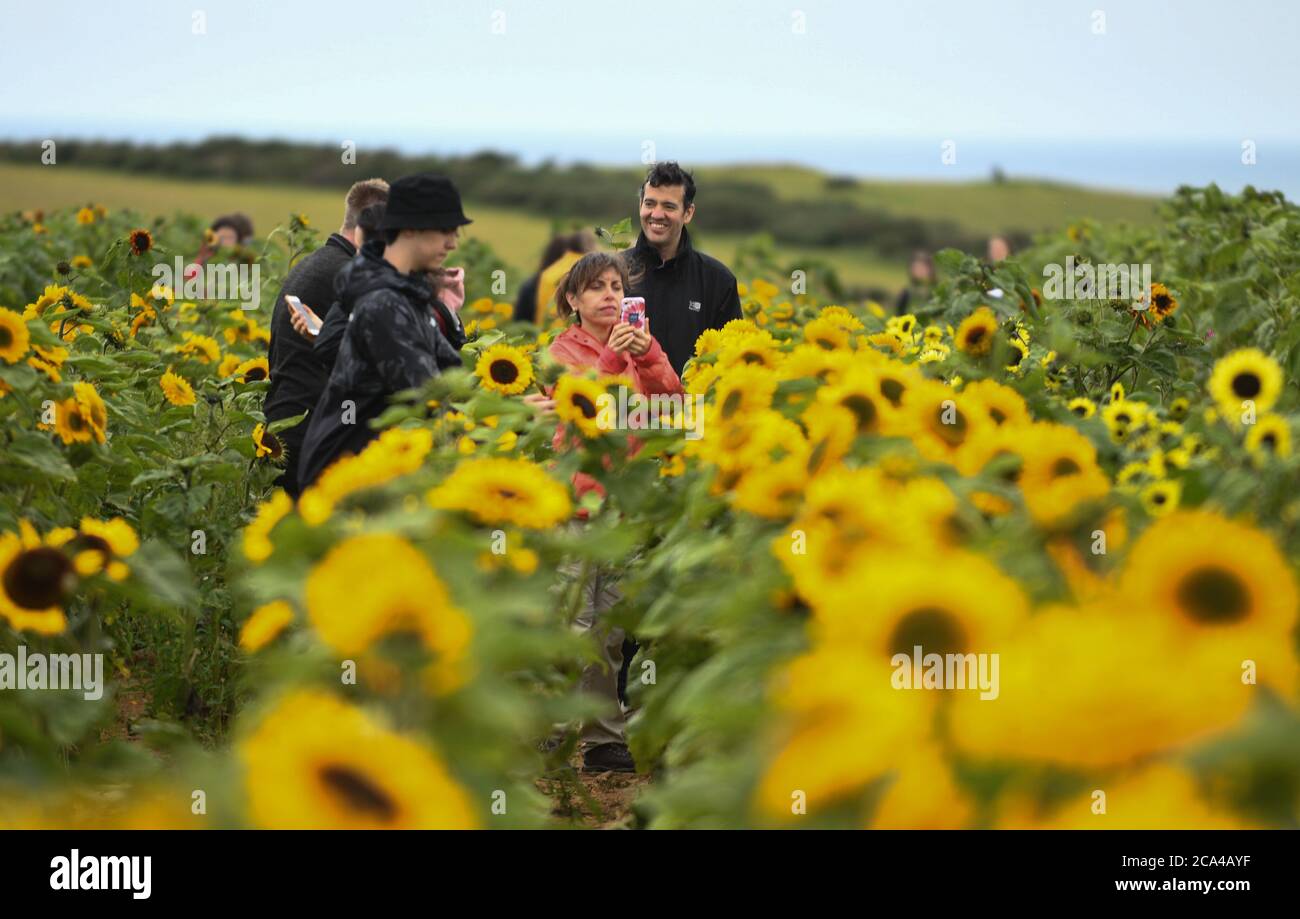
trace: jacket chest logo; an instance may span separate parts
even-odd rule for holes
[[[701,308],[701,302],[692,300],[688,304],[688,310],[695,312],[700,312]]]

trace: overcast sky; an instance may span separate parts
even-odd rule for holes
[[[1233,149],[1245,139],[1300,141],[1300,3],[1258,0],[1162,2],[1097,0],[935,0],[927,2],[673,0],[530,2],[520,0],[244,2],[212,0],[73,3],[6,3],[2,25],[9,64],[0,101],[0,136],[198,137],[217,132],[403,145],[408,148],[551,147],[564,158],[587,137],[628,146],[628,161],[639,161],[642,139],[706,140],[784,138],[781,148],[814,148],[822,138],[913,137],[979,141],[1122,141],[1155,146],[1211,141]]]

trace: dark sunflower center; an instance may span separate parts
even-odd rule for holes
[[[935,431],[942,441],[951,446],[958,446],[964,441],[967,431],[967,421],[963,413],[958,409],[941,408],[936,414],[937,425]]]
[[[1163,312],[1167,310],[1171,302],[1171,298],[1165,294],[1158,294],[1154,299],[1154,304],[1157,311]]]
[[[68,411],[68,427],[73,430],[80,431],[84,429],[86,425],[84,420],[78,411]]]
[[[1084,417],[1087,412],[1087,407],[1083,405],[1075,405],[1072,410],[1073,414],[1079,417]]]
[[[495,360],[490,364],[489,375],[493,381],[502,385],[511,385],[519,378],[519,368],[510,360]]]
[[[1258,375],[1252,372],[1242,372],[1232,378],[1232,389],[1235,395],[1244,399],[1252,398],[1258,395],[1262,389],[1262,383]]]
[[[958,618],[949,611],[936,607],[922,607],[905,614],[898,622],[889,640],[890,654],[902,653],[910,656],[915,646],[920,646],[924,653],[935,653],[943,655],[950,653],[963,653],[967,643],[966,633]]]
[[[1152,502],[1158,505],[1163,505],[1168,499],[1166,494],[1162,491],[1157,491],[1152,496]]]
[[[1076,475],[1082,472],[1082,469],[1076,461],[1068,457],[1061,457],[1056,460],[1051,468],[1053,478]]]
[[[1010,366],[1018,366],[1027,354],[1021,347],[1014,345],[1012,347],[1012,357]]]
[[[1225,624],[1240,621],[1249,615],[1251,606],[1249,593],[1239,577],[1232,572],[1222,568],[1210,566],[1197,569],[1184,578],[1177,589],[1176,598],[1185,614],[1198,623],[1207,624]]]
[[[1007,418],[1006,414],[999,409],[995,407],[989,410],[990,416],[995,423],[995,424],[1000,425],[1004,423]]]
[[[512,500],[518,497],[518,493],[510,489],[504,488],[498,488],[497,492],[500,497],[506,500]]]
[[[251,381],[256,381],[265,379],[267,375],[265,370],[260,367],[255,367],[246,372],[246,380]]]
[[[977,327],[968,331],[966,338],[967,345],[971,347],[977,346],[986,336],[987,330],[982,327]]]
[[[0,326],[0,349],[11,345],[14,339],[12,334],[9,328],[4,326]]]
[[[111,554],[111,546],[107,541],[98,535],[86,534],[79,534],[72,544],[74,548],[80,551],[88,550],[99,551],[106,557]]]
[[[390,796],[367,777],[349,766],[330,765],[322,768],[319,772],[320,779],[327,789],[341,799],[349,809],[367,814],[382,822],[391,822],[397,815],[398,807]]]
[[[592,401],[582,394],[575,394],[572,398],[572,402],[582,413],[585,418],[590,419],[595,417],[597,413],[596,407]]]
[[[828,337],[820,337],[816,339],[816,343],[825,350],[832,351],[836,350],[838,346],[838,342]]]
[[[880,387],[882,395],[895,407],[899,405],[905,390],[905,386],[897,380],[893,379],[885,379],[881,381]]]
[[[721,407],[721,416],[728,419],[740,406],[743,400],[743,397],[739,390],[733,390],[726,395]]]
[[[758,352],[746,352],[742,357],[742,362],[746,364],[752,364],[765,365],[766,362],[764,356]]]
[[[874,402],[868,397],[861,394],[852,394],[842,399],[841,404],[852,412],[857,422],[857,431],[862,432],[871,429],[876,421],[878,413]]]
[[[1271,450],[1276,450],[1277,441],[1276,436],[1273,432],[1269,432],[1261,437],[1261,443]]]
[[[59,605],[70,587],[73,575],[71,561],[60,551],[54,548],[42,546],[22,552],[10,564],[3,575],[3,586],[6,593],[18,606],[28,609],[40,610]]]

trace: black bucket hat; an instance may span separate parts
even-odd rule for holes
[[[429,173],[401,177],[390,186],[386,210],[380,229],[429,229],[448,230],[473,222],[464,215],[459,192],[449,178]]]

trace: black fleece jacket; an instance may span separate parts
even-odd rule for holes
[[[368,424],[384,411],[393,395],[403,390],[417,388],[446,368],[462,365],[460,356],[439,329],[431,301],[431,289],[425,278],[399,273],[377,250],[367,246],[349,263],[347,279],[338,304],[348,316],[328,383],[310,415],[299,472],[303,489],[312,484],[330,463],[347,453],[358,453],[378,435]]]
[[[695,341],[704,330],[721,328],[727,321],[743,318],[735,276],[723,263],[693,248],[688,231],[684,226],[677,254],[665,263],[641,233],[635,246],[625,253],[633,279],[629,295],[645,297],[650,331],[666,353],[675,372],[680,376],[685,365],[694,353]]]

